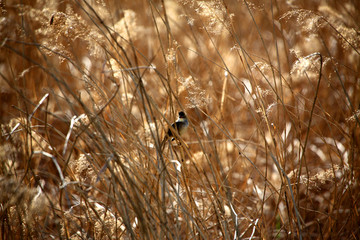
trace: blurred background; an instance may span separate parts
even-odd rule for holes
[[[34,1],[7,1],[0,3],[0,119],[1,129],[0,152],[0,207],[2,239],[42,238],[71,239],[274,239],[358,239],[360,228],[359,206],[360,82],[359,74],[360,58],[359,12],[360,1],[247,1],[243,0],[205,1],[152,1],[148,0],[124,1],[49,1]],[[166,131],[182,109],[190,120],[189,130],[182,138],[167,144],[162,151],[160,144]]]

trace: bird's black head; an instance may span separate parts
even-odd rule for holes
[[[179,114],[179,118],[186,118],[186,116],[184,112],[182,111],[180,111]]]

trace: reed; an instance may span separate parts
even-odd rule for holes
[[[111,1],[99,0],[33,1],[25,0],[0,3],[0,119],[1,129],[0,152],[0,205],[1,239],[275,239],[357,239],[360,234],[359,176],[360,140],[359,119],[360,91],[359,87],[360,45],[359,29],[360,15],[360,2],[356,1],[234,1],[170,1]],[[169,126],[183,109],[191,122],[187,134],[161,149],[160,144]]]

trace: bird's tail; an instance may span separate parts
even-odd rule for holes
[[[163,152],[164,149],[167,141],[169,139],[167,138],[169,137],[165,136],[160,145],[161,152]]]

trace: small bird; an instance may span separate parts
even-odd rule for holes
[[[181,111],[177,114],[179,114],[178,118],[171,126],[171,128],[169,128],[161,144],[161,148],[162,150],[165,145],[166,142],[170,137],[172,142],[173,141],[174,141],[177,135],[173,132],[175,130],[179,136],[183,135],[187,130],[189,125],[188,119],[183,111]]]

